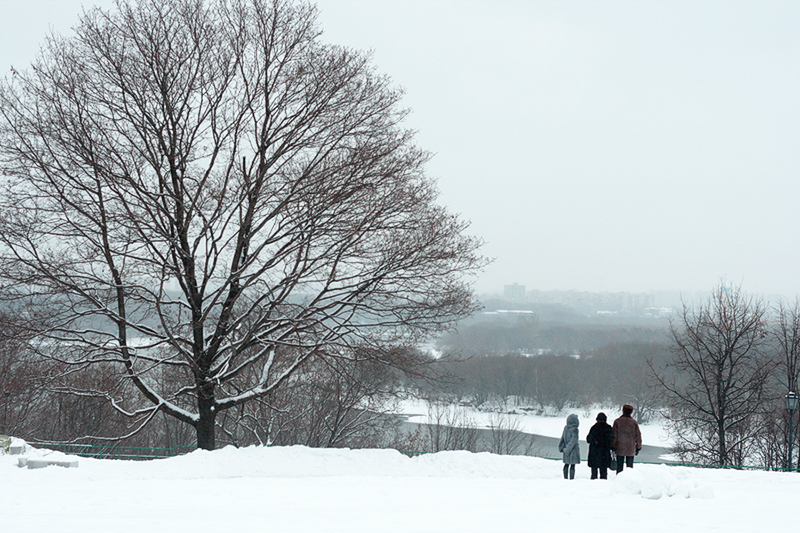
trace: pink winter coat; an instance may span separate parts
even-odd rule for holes
[[[614,439],[611,447],[614,449],[617,456],[634,456],[638,450],[642,448],[642,439],[640,430],[637,422],[629,415],[623,415],[614,421],[613,428]]]

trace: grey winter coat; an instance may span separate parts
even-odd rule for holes
[[[558,447],[559,451],[563,453],[563,462],[566,464],[580,464],[580,455],[578,430],[579,422],[577,415],[572,414],[567,417],[567,423],[563,431]]]

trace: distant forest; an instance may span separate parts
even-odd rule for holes
[[[565,407],[609,403],[616,404],[629,403],[635,406],[640,420],[646,420],[657,406],[658,390],[648,377],[648,359],[659,364],[669,359],[671,339],[668,320],[663,318],[610,315],[586,316],[560,305],[534,305],[511,312],[499,312],[504,302],[487,301],[484,312],[462,323],[458,331],[444,336],[435,346],[444,354],[441,365],[449,377],[444,389],[458,401],[479,407],[487,404],[511,409],[520,405],[545,411],[560,410]]]

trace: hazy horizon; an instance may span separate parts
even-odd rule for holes
[[[800,195],[800,30],[800,2],[706,1],[649,2],[410,0],[402,2],[376,2],[368,0],[320,0],[319,19],[324,41],[373,52],[374,66],[407,91],[403,104],[412,111],[405,125],[418,131],[417,143],[434,154],[427,172],[439,182],[440,202],[472,223],[470,233],[486,239],[485,255],[496,259],[474,283],[477,293],[502,292],[504,285],[515,282],[536,288],[600,292],[709,291],[723,279],[756,294],[778,294],[792,300],[800,291],[800,212],[794,199]],[[83,4],[112,7],[112,0],[31,0],[27,2],[4,2],[0,31],[0,69],[27,68],[49,29],[68,34]]]

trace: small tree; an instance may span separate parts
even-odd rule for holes
[[[262,444],[288,445],[299,444],[315,447],[378,447],[386,442],[387,436],[397,432],[399,418],[387,414],[395,405],[400,373],[382,363],[376,358],[363,358],[356,360],[337,358],[310,361],[293,376],[292,380],[275,390],[268,396],[222,413],[219,422],[227,442],[237,445]],[[414,349],[404,357],[423,359]]]
[[[767,385],[773,366],[765,350],[767,343],[767,326],[763,302],[745,295],[741,288],[719,285],[707,301],[694,308],[684,305],[679,321],[672,324],[673,358],[665,367],[651,369],[665,393],[670,407],[669,423],[675,437],[678,450],[693,460],[707,461],[722,465],[742,465],[759,425],[752,419],[763,411],[767,397]]]
[[[429,444],[429,451],[434,452],[454,450],[463,450],[475,452],[478,446],[479,432],[475,421],[468,413],[465,408],[451,402],[435,400],[429,400],[428,405],[428,420],[425,426],[426,440]]]
[[[489,424],[489,451],[496,454],[501,455],[523,454],[528,455],[532,454],[533,449],[536,442],[536,435],[522,433],[520,421],[512,415],[504,413],[493,412],[490,417]]]
[[[481,266],[478,240],[462,235],[467,225],[436,204],[436,185],[423,174],[428,154],[413,146],[413,133],[402,128],[401,93],[371,67],[369,55],[320,43],[314,6],[283,0],[119,0],[113,13],[96,8],[83,14],[71,38],[49,37],[31,71],[18,71],[0,87],[0,271],[4,296],[47,308],[46,326],[38,332],[52,350],[47,355],[75,368],[111,363],[139,391],[141,400],[119,393],[125,386],[91,387],[73,392],[100,396],[144,424],[162,412],[195,428],[199,448],[214,449],[218,413],[269,395],[310,360],[369,353],[392,365],[390,346],[412,346],[450,326],[477,309],[466,276]]]

